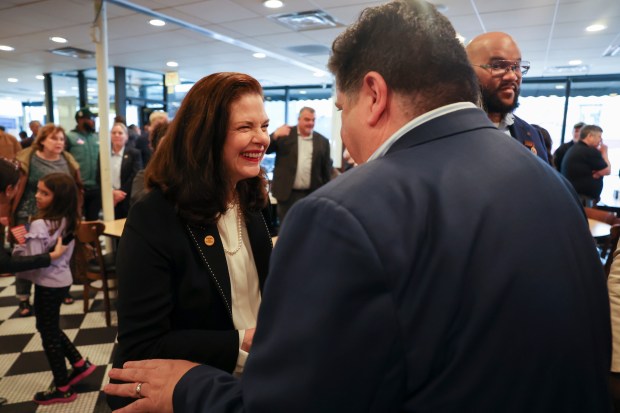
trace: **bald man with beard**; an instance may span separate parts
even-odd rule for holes
[[[529,124],[512,113],[518,106],[518,100],[522,78],[529,68],[529,62],[522,60],[521,51],[512,37],[502,32],[489,32],[476,37],[466,46],[466,52],[478,78],[480,85],[483,107],[491,121],[497,126],[499,130],[521,142],[527,149],[548,163],[548,156],[542,135]]]

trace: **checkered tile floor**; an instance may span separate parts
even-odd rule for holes
[[[108,381],[107,374],[111,366],[116,334],[116,313],[112,313],[112,327],[106,327],[103,309],[102,292],[90,300],[90,309],[87,314],[83,314],[82,285],[71,286],[71,293],[75,300],[74,304],[61,306],[61,328],[74,343],[82,355],[98,366],[95,372],[75,386],[78,397],[74,402],[57,404],[46,406],[39,406],[32,401],[35,392],[47,389],[53,380],[48,363],[42,348],[40,337],[36,329],[34,316],[23,318],[18,316],[17,300],[15,294],[14,277],[2,277],[0,281],[0,396],[8,399],[8,404],[0,407],[0,413],[60,412],[65,413],[109,413],[110,410],[105,401],[105,396],[101,389]]]

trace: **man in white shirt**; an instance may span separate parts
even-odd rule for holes
[[[284,125],[275,130],[270,136],[271,140],[267,153],[276,153],[275,167],[271,192],[278,202],[278,218],[281,224],[286,214],[292,205],[329,181],[331,176],[332,162],[330,155],[330,144],[327,138],[314,130],[315,120],[315,110],[309,107],[305,107],[300,110],[297,127]]]

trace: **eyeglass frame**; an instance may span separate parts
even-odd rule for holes
[[[481,67],[481,68],[489,70],[492,76],[504,76],[510,70],[523,76],[527,74],[531,66],[529,61],[521,61],[517,62],[509,60],[497,60],[491,63],[479,65],[471,65],[474,66]],[[504,63],[510,63],[510,65],[506,65],[506,67],[493,68],[493,66],[501,62]],[[496,73],[493,72],[496,71]]]

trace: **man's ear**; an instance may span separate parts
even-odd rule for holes
[[[383,77],[377,72],[371,71],[364,76],[363,81],[362,90],[369,100],[370,106],[368,107],[367,122],[370,126],[375,126],[384,114],[388,105],[388,87]]]

